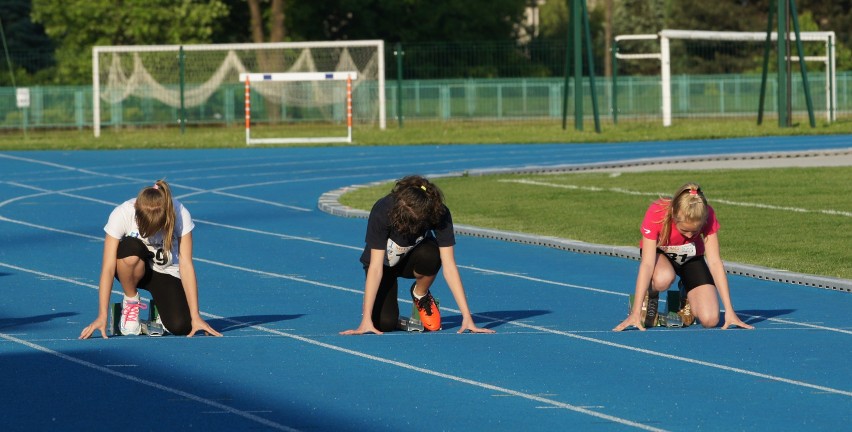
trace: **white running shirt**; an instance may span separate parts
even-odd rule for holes
[[[180,278],[178,258],[179,252],[180,238],[194,229],[194,225],[189,212],[179,201],[172,199],[176,215],[173,244],[172,250],[168,253],[163,252],[163,236],[161,231],[148,238],[140,237],[139,230],[135,217],[135,210],[134,205],[137,198],[133,198],[117,206],[111,213],[104,230],[109,235],[114,238],[132,237],[140,239],[154,255],[152,262],[153,270]]]

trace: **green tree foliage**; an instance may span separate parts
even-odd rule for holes
[[[0,86],[11,86],[13,79],[18,86],[27,85],[38,79],[37,73],[54,65],[52,42],[45,33],[42,26],[34,23],[30,20],[31,0],[5,0],[0,3],[0,22],[3,28],[9,54],[9,59],[3,58],[0,76]],[[9,72],[11,62],[12,76]]]
[[[43,25],[47,34],[57,45],[56,53],[57,67],[51,82],[58,84],[83,84],[91,81],[91,50],[94,45],[139,45],[208,43],[219,20],[228,14],[228,8],[220,0],[145,0],[133,1],[111,0],[33,0],[32,16],[34,21]]]
[[[323,1],[307,0],[289,0],[287,7],[287,27],[293,35],[306,40],[382,39],[388,43],[403,42],[435,42],[506,41],[513,40],[515,35],[515,24],[520,22],[527,0],[327,0]]]

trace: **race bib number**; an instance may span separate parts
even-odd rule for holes
[[[682,264],[693,258],[697,255],[697,250],[694,243],[688,243],[688,244],[676,246],[660,246],[659,249],[663,251],[671,260],[678,264]]]
[[[401,246],[397,244],[389,238],[387,242],[386,253],[387,265],[392,267],[399,263],[402,258],[418,244],[422,241],[423,237],[419,237],[413,246]]]
[[[171,254],[164,250],[162,243],[153,243],[146,245],[148,249],[153,255],[152,261],[154,266],[162,269],[171,265],[172,263]]]

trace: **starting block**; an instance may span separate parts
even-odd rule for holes
[[[397,329],[405,331],[410,332],[422,332],[426,331],[423,324],[419,318],[420,314],[415,303],[412,303],[412,308],[411,317],[407,318],[402,316],[399,317]],[[436,307],[439,307],[439,299],[434,299]]]
[[[690,313],[687,318],[683,312],[684,307],[681,303],[682,296],[680,291],[668,290],[666,299],[667,309],[665,314],[660,313],[658,309],[658,298],[651,298],[646,300],[642,307],[641,318],[645,327],[662,327],[675,328],[686,327],[692,324],[693,320]],[[634,295],[630,295],[628,303],[628,314],[632,309],[635,300]]]
[[[141,333],[153,337],[162,336],[165,332],[165,327],[158,321],[159,313],[155,303],[152,299],[148,307],[149,315],[147,320],[140,320],[141,329]],[[120,323],[122,312],[122,303],[113,303],[110,309],[110,336],[116,336],[121,335],[120,328]]]

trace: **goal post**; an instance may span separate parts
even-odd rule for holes
[[[716,31],[682,30],[671,30],[667,29],[655,34],[633,35],[620,35],[615,37],[615,58],[626,60],[656,60],[660,62],[661,92],[661,107],[663,126],[672,126],[672,77],[671,62],[672,55],[671,40],[718,41],[753,43],[766,43],[766,32],[738,32]],[[834,32],[801,32],[801,41],[806,42],[824,43],[824,55],[806,56],[802,59],[808,62],[819,62],[824,64],[825,70],[825,115],[828,122],[836,120],[837,93],[836,78],[835,43],[836,37]],[[659,40],[659,52],[629,53],[623,53],[618,50],[619,41],[637,41]],[[772,41],[777,40],[777,32],[772,32],[770,36]],[[791,55],[790,61],[798,61],[799,57],[795,55]],[[795,34],[791,33],[789,38],[793,41],[797,40]]]
[[[124,46],[97,46],[92,49],[93,111],[93,134],[98,137],[103,126],[118,128],[127,125],[171,126],[176,124],[241,126],[243,115],[243,83],[239,78],[239,74],[255,72],[282,73],[357,72],[357,80],[352,82],[353,113],[352,120],[355,125],[377,125],[381,129],[386,129],[384,40],[353,40],[349,41],[321,41],[223,44]],[[314,109],[313,104],[328,104],[328,100],[309,100],[295,96],[279,102],[284,105],[306,110]]]
[[[345,71],[343,72],[306,72],[284,73],[243,73],[239,75],[240,81],[245,82],[245,136],[247,145],[266,144],[313,143],[323,143],[352,142],[352,81],[357,79],[357,71]],[[288,82],[317,82],[319,81],[345,81],[346,88],[345,97],[342,102],[345,107],[345,112],[347,131],[347,135],[343,137],[336,136],[269,138],[251,138],[251,83]],[[270,96],[281,98],[279,92],[270,92]]]

